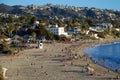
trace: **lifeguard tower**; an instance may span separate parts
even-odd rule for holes
[[[39,49],[43,49],[43,45],[42,41],[39,40],[38,43],[38,47]]]

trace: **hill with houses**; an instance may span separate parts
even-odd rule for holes
[[[103,9],[90,8],[84,7],[80,7],[57,5],[48,4],[40,6],[34,5],[23,6],[19,5],[11,6],[3,4],[0,4],[0,41],[1,47],[0,45],[0,50],[7,51],[9,51],[11,54],[11,50],[10,47],[19,47],[23,46],[25,47],[27,46],[23,44],[26,43],[35,43],[39,40],[46,41],[50,41],[50,42],[55,40],[60,41],[70,42],[73,41],[92,40],[99,40],[115,38],[120,38],[120,11],[111,10]]]
[[[100,22],[109,22],[120,21],[120,11],[111,10],[105,9],[99,9],[92,7],[94,8],[82,7],[76,7],[72,6],[56,5],[48,4],[39,6],[35,5],[31,4],[33,5],[24,6],[20,5],[11,6],[3,4],[0,4],[0,13],[16,14],[30,14],[34,15],[40,19],[45,17],[48,18],[58,18],[69,19],[73,18],[86,19],[91,19],[96,20]]]
[[[24,6],[20,5],[11,6],[3,4],[0,4],[0,29],[1,29],[0,33],[2,33],[7,36],[10,37],[10,35],[8,35],[8,33],[14,35],[17,33],[17,34],[21,36],[28,35],[32,35],[31,33],[33,32],[37,37],[40,36],[46,36],[46,35],[50,37],[51,33],[55,35],[58,34],[63,34],[63,33],[67,35],[68,34],[71,35],[76,36],[76,34],[80,35],[80,38],[84,39],[89,39],[89,37],[101,38],[105,38],[106,34],[115,37],[120,37],[120,11],[110,10],[104,9],[100,9],[84,7],[80,7],[57,5],[48,4],[39,6],[35,5],[31,4],[33,5]],[[11,31],[11,27],[14,28],[11,33],[6,29],[10,29]],[[61,30],[61,32],[58,31]],[[58,27],[55,26],[57,25]],[[39,34],[41,35],[36,35]],[[49,31],[51,32],[48,32]],[[66,33],[67,31],[67,34]],[[83,37],[84,35],[84,38]]]

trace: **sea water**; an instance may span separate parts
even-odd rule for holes
[[[99,45],[101,46],[97,46],[84,49],[84,53],[88,55],[99,64],[103,66],[118,72],[120,73],[120,42],[114,42],[114,43]]]

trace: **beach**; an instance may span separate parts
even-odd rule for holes
[[[117,79],[116,77],[118,74],[108,69],[98,65],[98,64],[93,61],[88,57],[84,55],[83,50],[84,48],[96,45],[99,43],[91,42],[86,42],[80,43],[82,42],[66,43],[57,43],[57,42],[53,44],[44,44],[43,49],[40,49],[36,48],[24,50],[19,52],[20,53],[14,56],[4,56],[0,57],[0,64],[4,67],[8,69],[6,75],[8,78],[8,80],[67,80],[65,79],[72,80],[104,80]],[[95,70],[93,71],[85,71],[85,67],[87,64]],[[77,58],[74,58],[70,56],[74,54],[78,54]]]

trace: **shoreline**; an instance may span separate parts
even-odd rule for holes
[[[113,62],[112,62],[112,64],[111,63],[110,61],[107,60],[106,58],[100,57],[100,58],[95,58],[94,55],[91,56],[89,57],[93,57],[91,58],[94,62],[97,62],[99,66],[99,65],[111,70],[112,71],[117,73],[120,74],[120,72],[119,72],[119,67],[118,66],[120,65]],[[86,48],[84,49],[84,52],[86,55],[91,55],[91,53],[88,52],[87,49],[89,49],[89,48],[99,47],[100,46],[112,45],[112,44],[120,44],[120,41],[117,41],[117,42],[110,42],[111,43],[101,44],[101,45],[93,46],[93,47]],[[114,65],[113,67],[112,65]],[[115,65],[117,66],[115,67]],[[111,64],[111,65],[110,64]]]
[[[79,46],[79,48],[78,48],[78,53],[77,54],[81,56],[85,55],[84,50],[85,48],[95,47],[95,46],[100,46],[100,45],[111,44],[115,42],[120,42],[120,40],[119,39],[116,40],[116,39],[113,39],[113,40],[108,40],[107,38],[105,41],[103,40],[103,41],[93,41],[93,42],[87,42]],[[104,69],[104,73],[108,71],[108,72],[112,72],[110,74],[113,74],[112,76],[114,76],[115,77],[119,75],[120,76],[120,74],[118,72],[115,72],[114,70],[112,70],[107,67],[104,66],[97,63],[96,62],[95,60],[93,60],[93,58],[90,57],[89,59],[89,61],[86,62],[87,65],[88,63],[92,65],[97,66],[97,67],[94,67],[94,68],[97,68],[97,67],[102,67],[101,69]],[[100,71],[97,71],[97,73],[102,73]],[[75,53],[76,51],[72,53]],[[90,63],[89,62],[90,62]],[[109,74],[109,73],[108,74]]]
[[[30,66],[31,65],[31,62],[39,65],[39,66],[36,65],[38,70],[39,69],[39,73],[43,73],[41,72],[42,69],[46,69],[48,71],[47,73],[51,73],[49,75],[52,74],[53,71],[55,71],[54,75],[58,76],[58,80],[61,80],[61,79],[59,79],[59,78],[62,78],[59,75],[56,74],[61,74],[61,76],[67,75],[73,75],[71,78],[73,77],[73,80],[84,80],[88,78],[89,80],[93,80],[93,79],[96,80],[96,79],[98,80],[99,79],[101,80],[101,79],[116,79],[116,77],[118,74],[110,70],[108,71],[108,69],[95,63],[92,60],[90,60],[90,58],[87,59],[87,57],[81,57],[84,56],[83,49],[89,47],[92,45],[93,46],[93,44],[97,44],[97,42],[75,42],[75,43],[72,43],[72,44],[70,43],[70,44],[65,44],[65,43],[45,44],[43,49],[36,49],[36,48],[33,48],[33,49],[27,49],[27,50],[20,51],[19,53],[13,56],[9,56],[9,57],[7,56],[7,57],[0,57],[2,59],[2,58],[5,58],[2,60],[7,59],[6,61],[9,61],[9,62],[4,63],[5,61],[3,61],[3,64],[6,64],[6,65],[9,68],[9,70],[12,69],[10,72],[16,71],[16,68],[19,66],[21,70],[19,74],[23,74],[22,70],[24,71],[25,66],[30,67],[31,68],[32,67],[34,69],[35,67],[34,66]],[[75,54],[76,53],[81,56],[79,56],[79,59],[68,60],[64,63],[65,58],[66,59],[67,53]],[[89,63],[89,65],[93,68],[94,68],[95,72],[92,72],[93,75],[91,75],[91,72],[84,72],[84,66],[86,66],[86,64],[88,64]],[[15,69],[13,69],[15,67],[11,65],[10,67],[9,62],[11,63],[11,60],[12,60],[12,64],[14,64],[15,66],[16,67]],[[24,60],[25,64],[23,64],[22,60]],[[43,77],[43,79],[46,77],[41,75],[41,77]],[[41,65],[44,66],[44,68],[41,68]],[[18,77],[15,76],[12,76],[12,77],[16,77],[16,80]],[[64,77],[64,79],[62,79],[63,80],[68,79]],[[21,67],[19,66],[21,64],[21,65],[24,65],[24,66],[21,66]],[[53,78],[50,75],[49,78]],[[19,61],[20,63],[18,64],[17,61]],[[30,65],[26,65],[26,64],[30,64]],[[35,79],[31,79],[31,80],[35,80]],[[35,60],[36,62],[32,61]],[[72,64],[71,61],[74,63]],[[30,74],[27,77],[31,77],[29,76]],[[28,74],[29,72],[25,74]],[[82,76],[84,76],[83,78]],[[56,67],[57,67],[57,70]],[[53,80],[53,79],[50,79]],[[70,52],[69,51],[70,50]],[[49,68],[50,67],[50,69]]]

